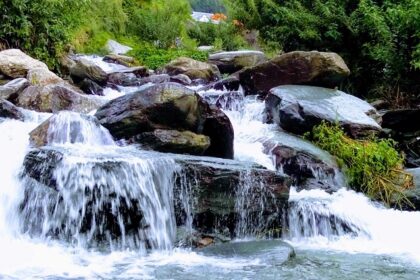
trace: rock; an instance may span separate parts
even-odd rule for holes
[[[67,111],[63,111],[55,114],[46,120],[29,133],[30,139],[29,137],[30,142],[33,147],[40,147],[48,145],[71,143],[90,144],[93,142],[97,145],[111,145],[114,143],[112,138],[106,130],[106,129],[101,126],[96,118],[92,116]]]
[[[228,118],[223,112],[216,108],[210,108],[208,104],[198,95],[194,91],[175,83],[165,83],[152,86],[131,94],[123,96],[111,101],[97,111],[96,116],[99,120],[101,124],[107,128],[116,139],[128,139],[146,132],[151,132],[157,129],[179,130],[183,131],[188,130],[194,133],[209,136],[211,140],[211,145],[204,155],[228,158],[233,158],[233,128]]]
[[[80,152],[58,147],[47,147],[39,149],[34,149],[27,154],[24,161],[22,175],[26,182],[23,203],[20,208],[26,214],[25,218],[32,221],[24,225],[32,232],[42,223],[43,216],[38,214],[37,201],[42,209],[65,209],[62,196],[69,195],[76,198],[81,191],[84,198],[78,201],[84,214],[76,217],[81,225],[81,233],[86,232],[95,239],[100,239],[104,232],[97,228],[92,228],[91,221],[92,211],[96,211],[96,216],[101,223],[101,227],[109,230],[109,237],[116,239],[121,236],[120,225],[122,220],[126,235],[137,234],[143,228],[142,221],[143,213],[139,201],[140,197],[130,196],[132,192],[116,194],[114,185],[125,185],[130,190],[131,186],[125,180],[129,179],[125,173],[134,168],[130,165],[134,159],[152,158],[161,160],[162,154],[154,152],[132,151],[128,158],[106,154],[102,154],[99,159],[92,150],[93,157],[87,152],[81,156]],[[233,237],[249,232],[257,234],[265,234],[275,230],[281,230],[284,208],[287,207],[290,183],[287,178],[254,164],[229,160],[181,155],[170,155],[177,165],[173,189],[174,209],[177,226],[186,226],[186,201],[191,212],[193,228],[208,237],[212,234],[223,233]],[[65,222],[76,218],[67,211],[57,211],[57,215],[61,215],[51,230],[52,233],[68,230],[60,222]],[[100,183],[101,190],[94,192],[95,185],[91,187],[89,179],[105,173],[108,175]],[[160,173],[164,170],[150,169],[156,178],[154,184],[157,190],[161,189]],[[73,183],[80,179],[82,189],[72,188],[64,188],[60,185],[66,182]],[[96,200],[102,201],[99,208],[90,207]],[[70,172],[56,173],[62,168],[64,163]],[[119,202],[119,196],[130,200],[125,203]],[[116,215],[111,205],[119,208],[118,217]],[[118,184],[113,180],[115,176],[120,180]],[[56,211],[50,211],[49,215],[54,215]],[[63,174],[58,178],[53,174]],[[144,235],[138,236],[144,240]],[[79,177],[82,171],[83,178]],[[168,164],[174,164],[171,160]]]
[[[124,66],[129,67],[133,66],[136,62],[134,58],[129,56],[114,54],[108,54],[110,55],[106,55],[103,59],[103,61],[110,63],[119,64]]]
[[[191,80],[198,79],[202,79],[207,82],[218,80],[220,77],[220,73],[217,67],[214,65],[203,62],[197,61],[193,59],[189,58],[182,57],[172,61],[165,66],[166,73],[172,76],[180,74],[184,74],[188,76]]]
[[[118,73],[133,74],[137,77],[145,77],[149,75],[148,69],[146,67],[142,66],[134,66],[136,67],[131,67],[124,69],[119,69],[118,71],[110,73],[111,74]]]
[[[8,118],[20,120],[24,120],[24,116],[20,109],[14,105],[10,102],[3,99],[0,99],[0,118]]]
[[[197,50],[205,52],[208,52],[214,50],[214,46],[199,46],[197,49]]]
[[[195,247],[202,248],[206,247],[210,245],[214,242],[214,239],[210,237],[206,237],[199,239],[195,245],[197,246]]]
[[[182,74],[180,74],[170,77],[170,81],[173,82],[175,82],[184,85],[191,85],[192,82],[190,78],[186,75]]]
[[[211,90],[215,90],[226,91],[224,90],[231,91],[238,91],[240,87],[240,83],[238,78],[233,76],[228,77],[220,80],[209,84],[199,89],[201,91]]]
[[[200,135],[187,131],[167,130],[157,129],[152,132],[146,132],[134,137],[134,141],[142,144],[142,147],[162,152],[178,153],[182,154],[203,155],[204,153],[210,145],[210,139],[208,136]]]
[[[209,55],[209,63],[216,65],[221,73],[226,73],[231,74],[237,71],[247,67],[252,67],[266,61],[267,59],[264,53],[260,51],[246,50],[242,50],[244,51],[239,51],[221,52]]]
[[[406,191],[405,194],[412,205],[403,204],[403,208],[406,210],[416,211],[420,211],[420,168],[414,168],[412,169],[407,169],[406,171],[411,174],[413,175],[414,182],[414,186],[413,188]]]
[[[382,110],[388,108],[389,108],[390,105],[388,101],[380,99],[379,99],[377,100],[376,100],[370,103],[374,108],[378,110]]]
[[[0,72],[10,77],[15,78],[24,78],[27,76],[29,69],[42,68],[48,71],[48,68],[45,63],[44,63],[32,58],[24,53],[20,50],[16,49],[8,49],[0,52]]]
[[[245,98],[243,93],[239,91],[223,91],[213,90],[201,91],[200,94],[203,98],[205,100],[210,104],[214,105],[218,108],[224,110],[242,111],[244,104],[244,98]]]
[[[85,78],[85,79],[81,81],[78,85],[81,90],[86,94],[91,95],[97,95],[101,96],[105,95],[103,93],[104,89],[100,85],[93,81],[89,79]]]
[[[144,84],[149,83],[157,84],[166,83],[170,81],[170,76],[166,74],[155,74],[153,75],[148,76],[150,77],[145,77],[141,79],[140,85]]]
[[[121,44],[116,41],[112,40],[108,40],[105,47],[111,54],[125,54],[131,50],[132,50],[132,48]]]
[[[108,84],[114,86],[116,86],[115,85],[128,87],[133,86],[140,86],[142,83],[140,78],[136,77],[136,75],[132,73],[120,73],[116,72],[118,73],[113,73],[108,76]]]
[[[245,90],[246,94],[259,94],[263,95],[267,94],[269,90],[277,86],[294,84],[323,86],[332,88],[339,85],[343,79],[349,76],[350,72],[347,66],[341,57],[335,53],[320,52],[314,51],[309,52],[295,51],[294,52],[286,53],[276,57],[273,59],[250,68],[246,69],[239,74],[240,81]]]
[[[372,117],[378,116],[376,110],[366,102],[356,97],[337,90],[317,87],[303,86],[281,86],[272,89],[265,99],[266,107],[267,121],[276,123],[287,131],[297,134],[302,134],[312,131],[313,127],[324,121],[332,123],[338,123],[345,131],[350,136],[356,138],[366,136],[380,131],[381,127]]]
[[[8,99],[12,96],[16,95],[23,91],[25,88],[29,86],[29,81],[25,78],[19,78],[11,81],[2,86],[0,86],[0,98],[7,99]]]
[[[315,146],[311,143],[293,135],[280,131],[271,131],[264,135],[263,142],[264,152],[273,158],[276,169],[291,177],[294,185],[298,191],[304,190],[321,189],[330,193],[334,192],[341,188],[346,186],[344,178],[335,160],[331,155]]]
[[[108,76],[108,74],[99,66],[94,63],[94,62],[82,57],[83,58],[78,58],[75,65],[74,66],[70,68],[70,73],[72,77],[75,81],[76,83],[87,78],[98,83],[98,84],[102,84],[106,83]]]
[[[64,82],[63,79],[62,79],[52,72],[47,69],[43,68],[33,68],[28,71],[28,73],[27,78],[30,84],[36,86],[45,86],[51,84],[55,84]]]
[[[87,113],[102,106],[105,101],[92,97],[80,94],[67,84],[51,84],[53,85],[41,86],[30,86],[27,88],[12,101],[16,105],[30,110],[34,110],[40,112],[57,112],[63,110],[68,110],[83,113]]]

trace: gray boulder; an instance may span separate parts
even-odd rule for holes
[[[242,85],[247,94],[267,94],[270,89],[278,86],[294,84],[295,85],[311,85],[328,87],[332,88],[339,85],[343,79],[349,76],[350,72],[347,66],[343,60],[338,54],[334,53],[311,51],[312,52],[295,51],[294,52],[286,53],[276,57],[268,61],[244,70],[239,73],[239,77]]]
[[[73,79],[77,82],[80,80],[86,79],[87,78],[96,82],[100,84],[102,84],[106,83],[108,75],[102,68],[94,63],[94,62],[82,57],[83,58],[78,58],[76,62],[70,69],[70,73]]]
[[[218,80],[220,77],[220,73],[217,66],[207,63],[199,61],[189,58],[183,57],[176,59],[167,64],[164,68],[166,73],[172,76],[180,74],[184,74],[192,80],[200,79],[208,82]]]
[[[0,98],[7,99],[12,96],[18,94],[24,90],[25,88],[29,86],[29,81],[25,78],[19,78],[13,80],[9,82],[4,85],[0,86]]]
[[[29,70],[37,68],[42,68],[48,71],[48,68],[46,64],[31,57],[26,54],[20,50],[16,49],[8,49],[0,52],[0,72],[10,77],[15,78],[23,78],[27,76]]]
[[[281,86],[273,88],[267,96],[265,101],[266,105],[267,122],[272,122],[276,123],[285,130],[297,134],[301,134],[312,131],[313,127],[324,121],[331,123],[338,123],[345,131],[350,136],[356,138],[369,135],[381,131],[381,126],[373,119],[378,117],[376,109],[366,102],[356,97],[337,90],[317,87],[305,86]]]
[[[11,103],[6,100],[2,99],[0,99],[0,118],[8,118],[20,120],[24,120],[24,116],[20,109]]]
[[[266,61],[267,59],[264,53],[260,51],[246,50],[240,50],[242,51],[237,51],[221,52],[210,55],[208,61],[213,64],[217,66],[221,73],[226,73],[231,74],[244,68],[248,67],[252,67]]]

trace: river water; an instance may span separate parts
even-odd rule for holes
[[[278,259],[285,245],[277,240],[262,245],[252,236],[236,241],[238,248],[249,248],[229,255],[222,249],[210,252],[173,246],[175,224],[171,202],[172,196],[173,177],[179,168],[169,157],[140,159],[130,155],[130,147],[119,147],[109,138],[106,129],[85,125],[84,120],[73,113],[63,113],[57,116],[56,125],[62,127],[75,122],[84,129],[78,139],[73,138],[67,133],[61,134],[53,131],[51,135],[51,145],[77,152],[77,157],[67,157],[59,178],[65,178],[68,173],[77,172],[79,181],[72,182],[73,192],[81,186],[92,185],[98,181],[113,185],[119,196],[127,201],[134,196],[145,197],[139,208],[146,210],[144,219],[151,225],[147,230],[133,234],[125,233],[122,239],[112,244],[112,238],[104,238],[104,243],[93,246],[89,238],[104,233],[100,222],[87,234],[79,235],[82,224],[79,215],[81,198],[69,193],[65,198],[63,209],[56,209],[53,214],[41,206],[49,203],[35,194],[28,205],[33,206],[20,211],[20,207],[27,182],[20,177],[24,158],[29,149],[29,132],[51,115],[27,111],[25,122],[13,120],[2,120],[0,124],[0,154],[2,156],[0,174],[0,279],[196,279],[200,278],[215,279],[420,279],[420,212],[406,212],[387,209],[370,201],[364,196],[344,188],[333,194],[328,194],[322,191],[291,191],[288,217],[289,231],[285,233],[282,240],[295,247],[295,256],[286,261]],[[248,96],[233,106],[225,104],[225,111],[231,120],[235,130],[235,157],[239,160],[256,162],[270,169],[275,170],[271,156],[264,153],[263,143],[264,137],[277,130],[275,126],[262,123],[263,102]],[[92,160],[103,161],[104,156],[125,161],[126,165],[119,173],[101,173],[89,165]],[[48,232],[54,229],[56,219],[62,219],[66,212],[69,226],[59,230],[63,237],[59,240],[50,238]],[[151,250],[146,250],[137,234],[151,236]],[[107,99],[124,94],[129,89],[116,92],[109,89]],[[35,234],[26,228],[30,220],[39,231]],[[84,169],[73,170],[71,163],[84,164]],[[111,207],[117,217],[121,205],[117,203]],[[64,188],[68,182],[64,179],[57,185]],[[157,185],[166,187],[156,190]]]

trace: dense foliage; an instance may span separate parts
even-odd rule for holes
[[[350,185],[358,191],[366,193],[369,197],[383,201],[388,205],[396,201],[398,205],[402,202],[408,203],[404,194],[405,190],[411,187],[413,183],[413,176],[403,171],[403,163],[404,159],[394,148],[395,143],[391,140],[379,140],[374,138],[366,140],[355,140],[347,137],[339,126],[324,123],[314,128],[309,138],[318,146],[334,155],[344,170]]]
[[[342,55],[352,71],[350,83],[346,85],[346,90],[360,95],[372,94],[397,93],[410,93],[418,96],[420,88],[420,0],[386,0],[382,1],[366,0],[316,0],[312,1],[300,0],[286,0],[282,1],[264,0],[226,0],[225,2],[229,9],[230,16],[243,22],[247,28],[259,30],[261,37],[267,45],[274,46],[283,51],[304,50],[334,51]]]
[[[189,0],[190,3],[193,10],[198,12],[217,13],[223,13],[225,12],[225,8],[222,2],[222,0]]]

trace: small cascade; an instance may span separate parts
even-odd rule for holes
[[[90,155],[77,156],[78,150],[72,152],[67,149],[60,163],[54,170],[52,176],[54,185],[47,187],[27,177],[22,183],[26,186],[25,201],[22,205],[23,228],[33,235],[39,235],[44,238],[50,236],[69,241],[81,246],[85,247],[102,245],[111,249],[132,248],[169,250],[172,246],[176,229],[173,210],[173,195],[174,175],[178,168],[174,161],[165,157],[143,159],[135,157],[117,158],[101,155]],[[48,172],[49,166],[38,167],[44,173]],[[123,153],[127,152],[122,149],[114,152]]]
[[[115,145],[112,137],[107,129],[101,126],[95,117],[90,116],[68,111],[63,111],[52,116],[49,120],[48,134],[47,138],[50,145],[77,144],[81,144],[91,146],[98,146]]]
[[[273,227],[279,226],[282,217],[281,210],[277,205],[275,195],[266,186],[264,180],[255,177],[248,171],[241,174],[240,183],[237,188],[235,200],[235,209],[239,216],[236,223],[235,235],[239,238],[251,238],[264,235],[272,235],[274,232],[267,232],[267,230],[277,230]]]

